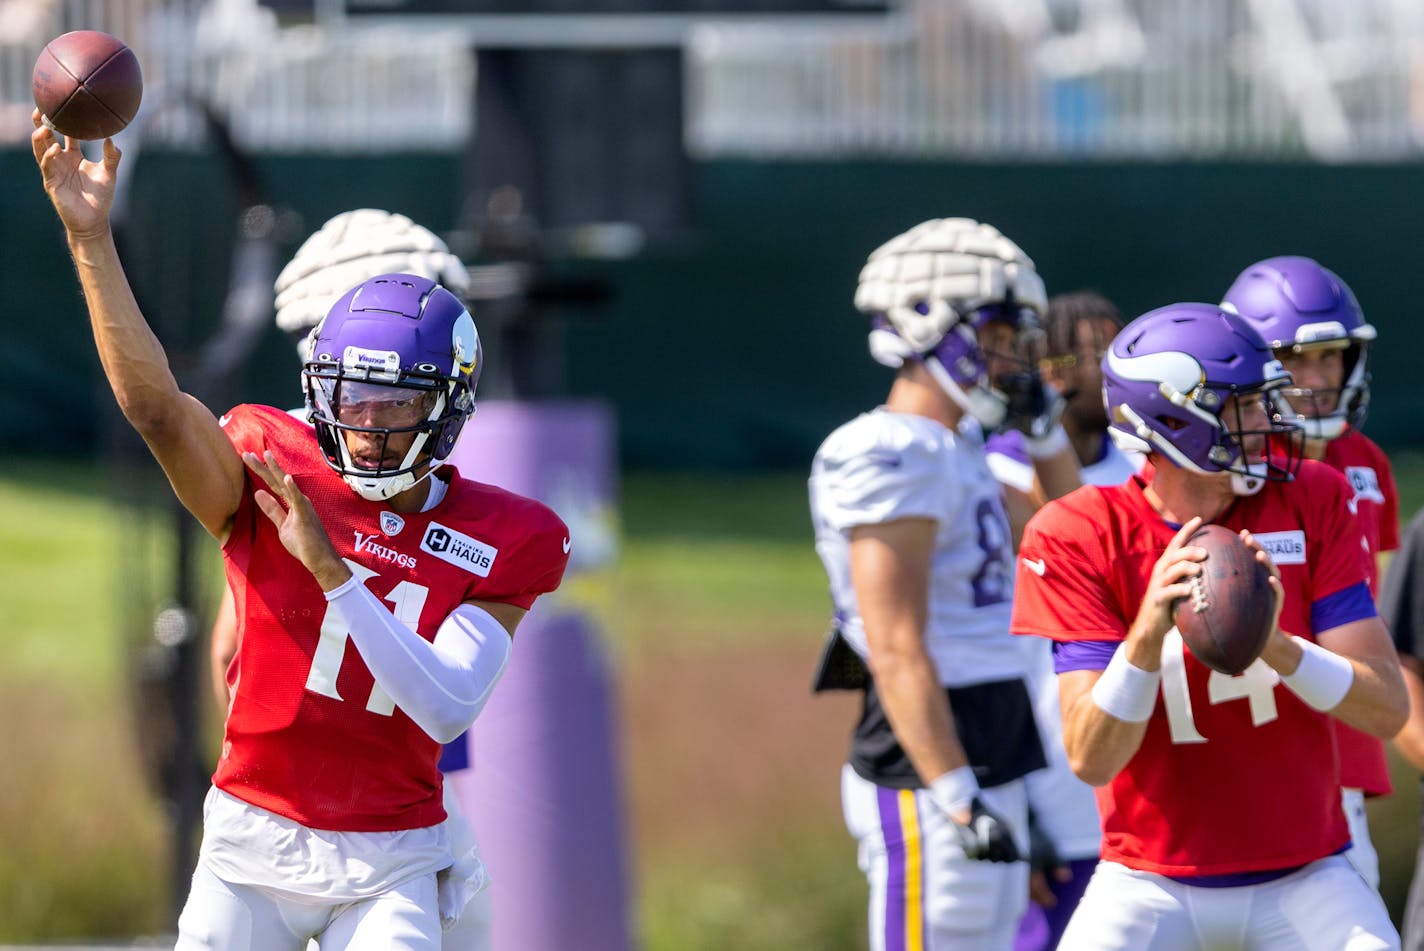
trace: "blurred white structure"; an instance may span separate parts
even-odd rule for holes
[[[419,29],[414,25],[374,33],[323,30],[309,24],[279,29],[275,16],[252,0],[0,0],[0,143],[23,143],[31,130],[30,72],[46,40],[73,29],[100,29],[122,38],[136,53],[144,70],[145,94],[140,116],[151,139],[178,145],[194,141],[202,126],[192,112],[164,107],[188,97],[209,103],[228,119],[235,139],[250,151],[287,153],[319,151],[385,152],[462,149],[472,126],[474,54],[462,36]]]
[[[1424,153],[1424,4],[1412,0],[901,0],[891,15],[765,23],[658,17],[556,21],[514,17],[371,24],[328,16],[325,28],[309,25],[283,27],[254,0],[0,0],[0,143],[20,143],[29,132],[29,71],[44,40],[72,28],[102,28],[123,37],[139,55],[155,102],[190,91],[225,110],[242,145],[260,152],[458,150],[472,127],[473,48],[493,31],[520,45],[609,45],[623,28],[626,42],[682,43],[687,53],[687,144],[694,157],[715,157],[1224,158],[1365,161],[1410,159]],[[153,119],[159,137],[181,142],[197,126],[176,113]]]
[[[689,46],[689,145],[696,156],[790,157],[885,156],[1316,159],[1330,162],[1412,159],[1424,151],[1424,4],[1405,0],[908,0],[891,24],[797,32],[711,24],[694,29]]]

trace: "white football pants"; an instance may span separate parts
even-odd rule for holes
[[[1265,884],[1218,888],[1186,885],[1156,874],[1137,871],[1116,863],[1100,862],[1059,944],[1059,951],[1398,951],[1401,942],[1379,894],[1370,887],[1342,854],[1321,859],[1285,877]]]
[[[1365,797],[1362,789],[1341,787],[1342,807],[1348,822],[1352,845],[1345,855],[1371,887],[1378,890],[1380,883],[1380,871],[1378,854],[1372,842],[1365,805]]]
[[[869,882],[869,930],[871,951],[979,951],[1012,948],[1019,920],[1026,907],[1029,869],[1026,862],[998,863],[967,860],[947,817],[932,803],[926,790],[902,790],[876,786],[845,765],[842,774],[842,801],[847,828],[858,842],[858,864]],[[1008,822],[1020,851],[1027,856],[1027,806],[1023,782],[1017,781],[980,792],[981,802]]]
[[[318,944],[325,951],[439,951],[441,931],[436,906],[436,876],[420,874],[374,897],[343,902],[298,895],[261,886],[229,883],[215,876],[200,859],[179,924],[179,937],[174,951],[305,951],[310,936],[319,935]]]

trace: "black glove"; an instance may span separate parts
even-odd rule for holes
[[[1025,371],[1019,373],[1003,374],[996,379],[995,384],[1007,399],[1006,415],[1001,428],[1018,430],[1030,439],[1040,439],[1047,435],[1057,423],[1064,409],[1065,401],[1054,388],[1046,384],[1036,372]]]
[[[956,832],[966,856],[973,860],[996,862],[1018,862],[1021,857],[1005,820],[985,807],[979,798],[972,799],[969,821],[964,825],[951,821],[951,826]]]
[[[1030,847],[1029,862],[1034,869],[1047,874],[1065,865],[1058,853],[1056,847],[1043,829],[1032,810],[1029,811],[1029,833]]]

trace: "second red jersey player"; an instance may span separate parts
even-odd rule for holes
[[[1390,465],[1382,450],[1359,430],[1369,405],[1370,350],[1378,333],[1367,321],[1353,291],[1339,276],[1309,257],[1279,256],[1257,262],[1244,270],[1227,290],[1223,306],[1233,309],[1256,328],[1293,379],[1281,391],[1282,405],[1303,429],[1305,458],[1321,460],[1346,476],[1353,491],[1352,506],[1358,517],[1371,555],[1370,588],[1378,594],[1377,564],[1381,555],[1399,548],[1398,495]],[[1342,800],[1351,829],[1350,860],[1373,886],[1379,886],[1379,861],[1371,840],[1364,798],[1389,794],[1392,788],[1383,742],[1336,721]]]
[[[1086,487],[1046,506],[1028,523],[1021,546],[1012,630],[1054,640],[1067,755],[1077,775],[1096,786],[1104,832],[1102,858],[1063,937],[1064,948],[1165,949],[1206,946],[1343,947],[1368,937],[1372,947],[1397,947],[1398,938],[1382,902],[1342,855],[1351,840],[1339,794],[1333,723],[1339,720],[1379,738],[1396,732],[1409,711],[1398,662],[1370,595],[1368,552],[1346,479],[1322,463],[1300,460],[1300,429],[1281,408],[1277,394],[1291,379],[1258,332],[1240,316],[1206,304],[1176,304],[1145,314],[1119,332],[1103,362],[1104,393],[1116,441],[1149,454],[1152,465],[1121,487]],[[1172,624],[1172,605],[1189,594],[1206,553],[1189,539],[1204,521],[1237,529],[1270,570],[1280,616],[1258,661],[1237,677],[1211,671],[1190,655]]]

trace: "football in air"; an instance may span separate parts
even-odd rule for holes
[[[1264,648],[1273,627],[1274,601],[1267,567],[1256,560],[1255,553],[1235,531],[1218,525],[1201,526],[1188,542],[1208,551],[1200,574],[1192,579],[1193,595],[1178,600],[1174,607],[1174,621],[1187,647],[1196,658],[1212,669],[1230,675],[1239,674],[1252,664]]]
[[[80,30],[64,34],[50,41],[39,54],[32,75],[32,89],[34,100],[47,124],[58,132],[75,139],[92,140],[107,138],[124,129],[134,118],[141,102],[143,85],[139,63],[132,50],[116,37],[102,31]]]

